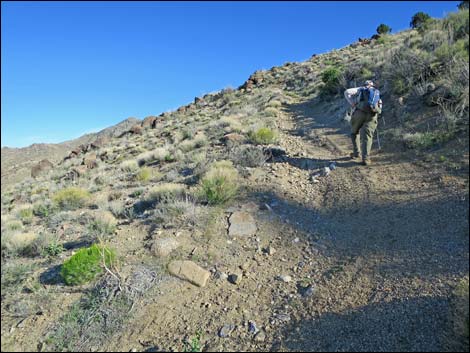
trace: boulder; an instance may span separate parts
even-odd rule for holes
[[[93,149],[98,149],[102,147],[109,142],[109,138],[102,136],[100,137],[98,137],[95,141],[90,144],[90,148]]]
[[[130,128],[129,132],[133,134],[140,134],[138,135],[142,134],[142,127],[139,125],[135,125]]]
[[[53,164],[48,160],[46,159],[42,159],[38,164],[34,165],[31,169],[31,177],[35,178],[39,176],[39,175],[47,172],[53,168]]]
[[[242,143],[246,140],[244,136],[240,134],[236,133],[229,133],[225,135],[221,139],[223,143],[227,144],[231,142],[232,143]]]
[[[83,158],[82,165],[84,165],[89,169],[93,169],[97,167],[98,166],[97,157],[95,153],[91,153]]]
[[[210,272],[202,268],[193,262],[187,260],[183,261],[176,260],[178,261],[172,261],[168,266],[168,271],[173,275],[179,278],[187,281],[197,286],[201,287],[205,286],[210,276]]]
[[[146,129],[151,128],[155,128],[155,123],[157,119],[157,117],[155,116],[147,116],[142,122],[142,128]]]

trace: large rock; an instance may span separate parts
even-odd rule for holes
[[[83,160],[82,164],[86,166],[89,169],[93,169],[97,167],[98,166],[97,157],[95,153],[91,153],[83,158]]]
[[[46,159],[42,159],[38,164],[34,165],[31,169],[31,177],[35,178],[39,176],[41,174],[47,172],[53,168],[53,164],[48,160]]]
[[[249,236],[255,234],[257,229],[255,221],[251,214],[247,212],[241,211],[237,211],[232,214],[229,219],[230,226],[229,229],[229,236]]]
[[[142,128],[146,129],[147,128],[154,128],[157,117],[155,116],[147,116],[142,122]]]
[[[162,239],[157,239],[152,246],[152,251],[155,255],[160,257],[164,257],[168,256],[171,252],[179,247],[179,244],[177,240],[173,238],[164,238]]]
[[[226,144],[233,143],[242,143],[246,140],[244,136],[240,134],[236,133],[229,133],[225,135],[221,138],[222,142]]]
[[[168,265],[168,269],[171,274],[179,278],[187,281],[191,283],[200,287],[204,287],[206,284],[210,276],[210,272],[202,268],[193,262],[191,261],[173,261]]]
[[[142,127],[139,125],[135,125],[131,127],[129,131],[130,133],[138,135],[142,134]]]

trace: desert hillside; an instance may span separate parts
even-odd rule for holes
[[[361,40],[331,52],[253,73],[240,87],[196,97],[192,103],[171,112],[132,121],[117,133],[92,138],[16,157],[16,151],[2,150],[1,267],[2,351],[468,351],[469,201],[469,163],[468,8],[431,21],[416,29]],[[360,86],[367,79],[373,79],[381,92],[384,105],[373,147],[370,165],[364,166],[349,157],[351,147],[348,106],[342,94],[346,88]],[[11,173],[24,165],[25,170],[49,155],[52,165],[42,164],[35,176],[12,182]]]

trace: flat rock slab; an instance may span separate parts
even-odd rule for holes
[[[187,281],[197,286],[201,287],[205,286],[210,276],[210,272],[202,268],[193,262],[191,261],[173,261],[168,265],[168,269],[171,274],[179,278]]]
[[[232,214],[229,219],[230,226],[229,229],[229,236],[248,236],[256,234],[257,229],[255,221],[252,215],[247,212],[241,211],[237,211]]]

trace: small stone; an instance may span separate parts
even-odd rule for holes
[[[266,334],[262,331],[260,331],[255,335],[254,340],[258,342],[264,342],[266,338]]]
[[[278,279],[286,283],[288,283],[292,281],[292,277],[288,275],[282,275],[278,277]]]
[[[240,284],[242,279],[242,275],[240,274],[230,274],[228,277],[228,281],[233,284],[237,284],[236,285]]]
[[[297,236],[293,241],[294,243],[298,243],[300,240]]]
[[[249,321],[248,328],[248,332],[251,333],[256,334],[260,331],[259,330],[257,327],[256,323],[253,321]]]
[[[218,337],[224,338],[228,337],[233,331],[235,328],[235,326],[231,324],[226,324],[220,329],[218,335],[220,336]]]
[[[276,249],[274,247],[270,246],[269,245],[266,249],[266,253],[271,256],[275,254],[276,253]]]

